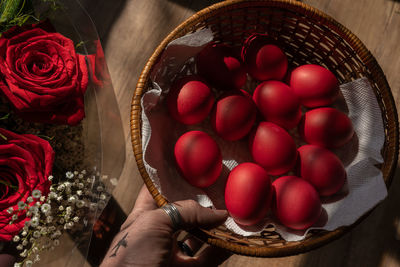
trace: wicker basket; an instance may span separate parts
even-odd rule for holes
[[[362,77],[367,77],[372,85],[382,112],[385,131],[385,144],[382,153],[385,162],[380,166],[386,185],[390,185],[397,164],[399,144],[399,129],[397,113],[393,97],[386,79],[376,60],[358,38],[342,25],[327,15],[301,2],[280,0],[260,1],[235,0],[218,3],[195,14],[180,25],[167,36],[157,48],[148,61],[141,74],[132,100],[131,113],[131,125],[132,145],[140,173],[145,183],[159,206],[166,205],[166,200],[154,186],[145,169],[142,158],[141,129],[141,111],[140,100],[143,93],[147,90],[150,83],[149,77],[153,67],[168,43],[186,34],[206,27],[211,29],[216,36],[216,40],[234,46],[240,46],[247,37],[254,32],[267,33],[278,41],[286,53],[290,64],[297,65],[312,63],[323,65],[335,73],[341,84]],[[195,235],[209,243],[229,250],[235,253],[253,256],[273,257],[297,254],[316,248],[339,237],[352,227],[343,227],[331,232],[325,231],[311,231],[304,240],[295,242],[286,242],[275,232],[273,227],[267,228],[257,236],[245,237],[237,235],[223,227],[208,231],[199,229],[192,231]],[[365,216],[357,221],[354,225],[361,221]]]

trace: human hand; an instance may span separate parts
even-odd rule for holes
[[[139,194],[134,207],[127,219],[121,227],[121,229],[114,239],[100,267],[122,266],[216,266],[224,261],[230,254],[225,250],[209,246],[200,253],[192,257],[187,255],[178,248],[177,241],[177,237],[180,231],[175,231],[170,217],[163,210],[158,208],[155,202],[146,187],[144,185]],[[217,226],[224,222],[229,214],[224,210],[213,210],[202,207],[196,202],[192,200],[176,201],[174,204],[181,216],[182,222],[182,229],[187,230],[199,227],[207,229]],[[201,242],[193,237],[190,237],[183,242],[195,253],[201,246]]]

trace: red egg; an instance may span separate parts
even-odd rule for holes
[[[211,115],[211,123],[215,132],[224,139],[232,141],[240,139],[247,135],[250,131],[255,121],[257,113],[256,107],[251,98],[247,95],[238,90],[236,93],[232,93],[222,97],[216,104]]]
[[[269,37],[265,34],[256,34],[251,35],[245,42],[242,48],[242,60],[244,63],[249,74],[254,78],[261,81],[268,80],[282,80],[287,70],[288,63],[287,58],[284,52],[276,45],[274,40]]]
[[[274,193],[273,210],[275,215],[284,226],[297,230],[301,230],[309,228],[311,226],[319,219],[322,209],[321,203],[318,194],[311,184],[301,178],[294,176],[285,176],[279,178],[272,183]]]
[[[256,224],[266,217],[270,207],[272,195],[270,178],[265,170],[256,164],[252,163],[241,163],[231,171],[228,178],[225,189],[225,202],[227,209],[236,222],[242,225],[252,225]]]
[[[201,131],[191,131],[182,135],[175,144],[174,154],[177,168],[180,173],[191,185],[202,188],[210,186],[216,181],[220,174],[222,169],[222,156],[219,148],[216,142],[207,134]]]
[[[342,146],[351,140],[354,134],[354,129],[351,121],[347,115],[337,109],[327,107],[323,108],[319,108],[311,110],[305,113],[299,125],[299,132],[302,137],[307,143],[321,146],[329,148],[336,148]]]
[[[190,125],[198,123],[202,121],[207,117],[213,106],[214,102],[214,96],[210,88],[200,77],[194,76],[188,76],[174,82],[167,97],[167,104],[170,115],[176,120],[184,124]]]
[[[235,55],[232,49],[227,45],[211,43],[204,48],[197,56],[196,60],[196,64],[198,72],[201,76],[218,89],[225,90],[239,89],[246,83],[246,72],[239,59]]]
[[[273,80],[264,82],[257,86],[253,94],[253,99],[261,113],[267,121],[272,122],[286,129],[290,129],[297,126],[301,118],[300,104],[297,97],[289,86],[279,81],[274,81]]]
[[[298,163],[296,170],[297,174],[311,183],[316,189],[321,196],[329,196],[334,194],[340,190],[343,186],[346,178],[346,171],[340,159],[331,151],[325,148],[313,145],[304,145],[298,149],[299,154]]]
[[[299,97],[301,103],[305,106],[310,108],[315,107],[325,106],[329,105],[335,101],[339,94],[339,83],[337,79],[333,73],[327,69],[321,66],[317,65],[310,64],[300,66],[293,70],[290,76],[290,86],[293,90],[295,94]]]
[[[269,122],[261,122],[252,134],[250,138],[250,151],[255,162],[265,168],[268,174],[275,175],[279,175],[287,172],[293,168],[296,162],[297,152],[295,143],[292,137],[284,129],[277,125]]]

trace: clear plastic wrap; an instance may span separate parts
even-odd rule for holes
[[[62,182],[66,172],[75,172],[75,176],[81,175],[85,181],[84,193],[86,201],[96,205],[88,206],[77,224],[63,232],[57,243],[51,249],[40,252],[40,261],[34,265],[43,266],[83,266],[86,261],[94,224],[109,200],[113,189],[117,183],[125,161],[125,141],[119,109],[114,90],[105,60],[99,37],[91,19],[78,0],[42,1],[33,1],[34,17],[44,20],[54,27],[55,31],[72,40],[77,54],[84,55],[89,75],[89,82],[84,97],[85,118],[76,126],[55,125],[42,127],[38,132],[43,133],[55,133],[55,136],[46,136],[50,139],[58,139],[57,133],[61,133],[62,141],[49,141],[54,148],[56,156],[54,165],[58,169],[52,172],[55,178],[53,183]],[[33,129],[37,124],[29,125],[28,129]],[[3,243],[2,247],[10,247],[9,244]],[[25,133],[24,126],[18,130]],[[10,122],[10,125],[19,123]],[[10,253],[8,250],[2,253]]]

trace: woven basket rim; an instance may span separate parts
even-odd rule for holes
[[[330,16],[317,9],[299,1],[289,0],[233,0],[215,4],[204,9],[196,13],[184,21],[165,37],[155,50],[147,62],[139,78],[132,98],[131,111],[131,136],[132,146],[139,171],[145,183],[157,204],[160,207],[168,203],[153,184],[144,166],[141,138],[141,107],[140,102],[143,90],[148,83],[151,71],[165,47],[181,33],[197,23],[218,13],[220,9],[233,9],[239,4],[247,5],[252,7],[257,6],[265,7],[267,2],[272,7],[288,8],[309,17],[318,17],[319,21],[340,35],[354,50],[363,62],[371,71],[375,80],[381,81],[380,88],[382,90],[387,91],[385,102],[388,106],[389,118],[393,118],[394,126],[388,130],[394,148],[390,147],[385,159],[386,169],[385,181],[388,188],[391,184],[397,164],[399,148],[399,128],[398,117],[394,99],[391,93],[389,85],[381,68],[371,53],[357,36]],[[232,244],[224,240],[218,239],[209,235],[207,231],[200,229],[191,230],[191,233],[208,243],[231,251],[235,253],[249,256],[268,257],[275,257],[288,256],[306,252],[319,247],[332,241],[340,237],[359,223],[372,212],[372,210],[360,218],[350,226],[342,227],[330,232],[323,232],[320,236],[305,240],[292,246],[254,248],[242,245]]]

